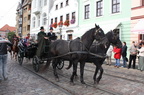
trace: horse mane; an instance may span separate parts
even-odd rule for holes
[[[112,35],[112,30],[110,30],[110,31],[106,33],[107,38],[108,37],[111,37]]]
[[[92,31],[96,28],[92,28],[90,29],[83,34],[81,38],[82,39],[89,38],[89,33],[92,34],[93,34],[94,31]]]

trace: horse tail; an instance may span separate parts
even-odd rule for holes
[[[72,63],[74,62],[70,61],[69,62],[68,68],[67,66],[66,68],[67,70],[71,68],[73,64]]]

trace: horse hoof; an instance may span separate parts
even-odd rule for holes
[[[72,82],[70,82],[70,85],[74,86],[75,84]]]
[[[81,81],[82,84],[87,84],[83,81]]]
[[[58,81],[59,83],[59,79],[58,78],[55,79],[57,83]]]

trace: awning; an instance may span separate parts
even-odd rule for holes
[[[111,30],[114,30],[115,29],[122,24],[120,22],[116,22],[118,23],[106,24],[100,25],[100,26],[106,34],[108,32]]]
[[[139,20],[138,22],[131,31],[134,33],[139,34],[144,34],[144,19]]]

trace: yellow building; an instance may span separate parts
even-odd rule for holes
[[[30,25],[31,11],[31,4],[32,0],[24,0],[24,1],[22,5],[23,12],[22,19],[23,19],[22,24],[22,37],[25,37],[29,32],[30,34]]]

